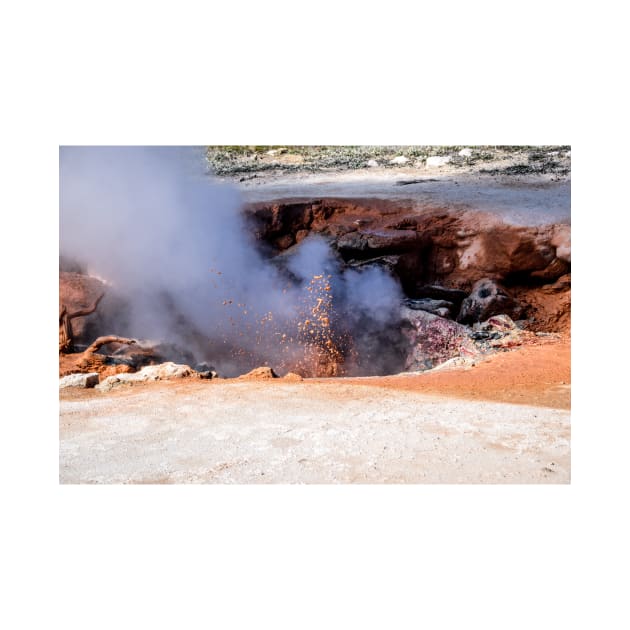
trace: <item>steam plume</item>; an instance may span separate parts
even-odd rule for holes
[[[300,338],[292,332],[303,311],[316,305],[306,289],[315,275],[327,276],[335,303],[335,330],[353,336],[355,353],[363,353],[395,317],[401,293],[396,281],[379,269],[343,273],[339,262],[325,240],[308,237],[287,260],[288,273],[261,256],[245,225],[240,195],[235,188],[213,181],[204,170],[202,151],[168,147],[64,147],[60,149],[60,254],[81,261],[90,273],[106,279],[128,307],[110,314],[109,332],[170,343],[188,349],[197,361],[211,361],[224,375],[232,375],[259,364],[294,360],[300,352]],[[370,353],[378,353],[378,348],[370,348]],[[282,338],[294,341],[281,344]]]

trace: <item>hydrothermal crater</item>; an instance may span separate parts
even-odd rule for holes
[[[174,328],[151,346],[151,350],[119,348],[120,360],[144,354],[146,363],[168,360],[211,364],[220,375],[235,376],[260,365],[271,365],[278,373],[293,371],[308,376],[377,375],[429,369],[456,357],[473,357],[534,340],[533,334],[570,333],[571,265],[570,226],[561,224],[527,227],[509,225],[493,214],[464,210],[410,210],[404,203],[380,200],[304,199],[251,204],[243,212],[261,260],[273,266],[285,292],[292,292],[293,310],[263,312],[223,287],[221,269],[208,269],[208,284],[215,289],[224,317],[213,317],[214,331],[205,334],[177,308],[177,303],[164,289],[160,309],[173,310]],[[124,322],[121,313],[129,310],[128,297],[117,293],[115,286],[105,288],[105,307],[78,327],[79,341],[88,344],[90,338],[116,330],[120,334],[140,333]],[[92,301],[101,288],[97,279],[62,271],[60,288],[66,299],[78,305]],[[66,260],[62,269],[71,269]]]
[[[99,335],[119,335],[139,340],[135,345],[109,343],[87,364],[79,364],[70,353],[60,361],[60,374],[95,370],[105,375],[167,361],[186,363],[201,373],[213,369],[221,376],[234,377],[266,364],[282,375],[293,371],[305,377],[379,375],[430,369],[449,361],[474,361],[481,356],[557,334],[570,334],[571,268],[570,225],[559,223],[526,227],[511,224],[492,213],[442,207],[418,209],[402,200],[323,198],[286,199],[245,205],[229,190],[209,185],[206,177],[189,178],[163,151],[69,150],[61,161],[60,311],[80,311],[104,294],[95,312],[73,321],[74,351],[81,351]]]
[[[473,356],[523,343],[553,333],[570,333],[571,259],[570,226],[564,223],[527,227],[511,225],[493,213],[439,208],[418,210],[403,201],[388,201],[380,199],[296,199],[252,204],[245,210],[262,252],[280,268],[287,269],[312,238],[323,239],[334,254],[337,269],[367,274],[376,268],[395,280],[400,288],[400,305],[380,327],[374,324],[374,313],[383,308],[381,287],[376,283],[369,288],[366,312],[345,312],[342,322],[353,341],[352,373],[382,374],[431,368],[451,358]]]

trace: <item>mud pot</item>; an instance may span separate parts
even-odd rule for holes
[[[60,375],[75,386],[60,389],[60,482],[65,483],[351,483],[568,482],[570,478],[570,420],[571,246],[566,182],[442,179],[400,181],[374,177],[362,189],[351,174],[329,183],[290,178],[242,189],[247,202],[232,218],[234,232],[217,235],[224,252],[214,260],[197,253],[197,242],[182,241],[187,256],[172,264],[178,279],[156,259],[153,277],[133,283],[123,274],[94,272],[95,264],[63,248],[60,269]],[[76,387],[80,375],[92,374],[96,388]],[[180,283],[182,268],[198,275],[199,282]],[[216,223],[193,225],[199,235],[218,229]]]

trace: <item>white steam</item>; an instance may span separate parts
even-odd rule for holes
[[[185,347],[198,360],[210,361],[226,375],[254,366],[263,358],[272,365],[278,356],[277,332],[290,328],[304,305],[306,284],[316,274],[330,274],[340,323],[350,329],[357,325],[372,327],[373,331],[386,327],[397,311],[401,292],[396,281],[378,268],[342,273],[338,261],[325,240],[306,238],[287,259],[288,274],[261,256],[245,225],[238,190],[211,180],[205,172],[202,151],[168,147],[64,147],[60,149],[60,254],[84,263],[90,273],[106,279],[127,306],[118,313],[110,311],[108,334],[123,334],[143,339],[156,339]],[[260,327],[260,317],[272,313],[274,326]]]

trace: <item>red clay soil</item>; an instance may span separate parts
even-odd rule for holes
[[[560,341],[543,341],[535,345],[526,345],[508,352],[499,353],[468,369],[454,369],[414,375],[393,376],[370,379],[348,379],[343,381],[367,385],[475,400],[485,400],[566,409],[570,409],[571,352],[570,337],[565,335]]]
[[[415,374],[361,378],[304,379],[303,384],[307,387],[312,383],[325,384],[332,388],[338,386],[338,396],[343,397],[348,395],[347,384],[392,389],[478,401],[492,401],[571,410],[571,344],[569,335],[563,335],[560,340],[544,339],[534,345],[527,345],[494,355],[470,368],[459,368]],[[181,382],[169,382],[168,386],[185,392],[192,388],[205,388],[209,382],[182,378]],[[81,398],[93,391],[83,390],[62,390],[63,398]],[[270,386],[292,380],[303,380],[295,375],[284,378],[266,379]],[[149,383],[142,386],[160,388],[167,385],[162,381],[157,383]],[[239,379],[229,379],[224,382],[239,382]]]
[[[59,378],[74,373],[91,373],[95,372],[99,374],[101,381],[108,376],[123,373],[133,372],[134,369],[125,364],[109,365],[106,362],[107,356],[97,353],[81,353],[59,354]]]

